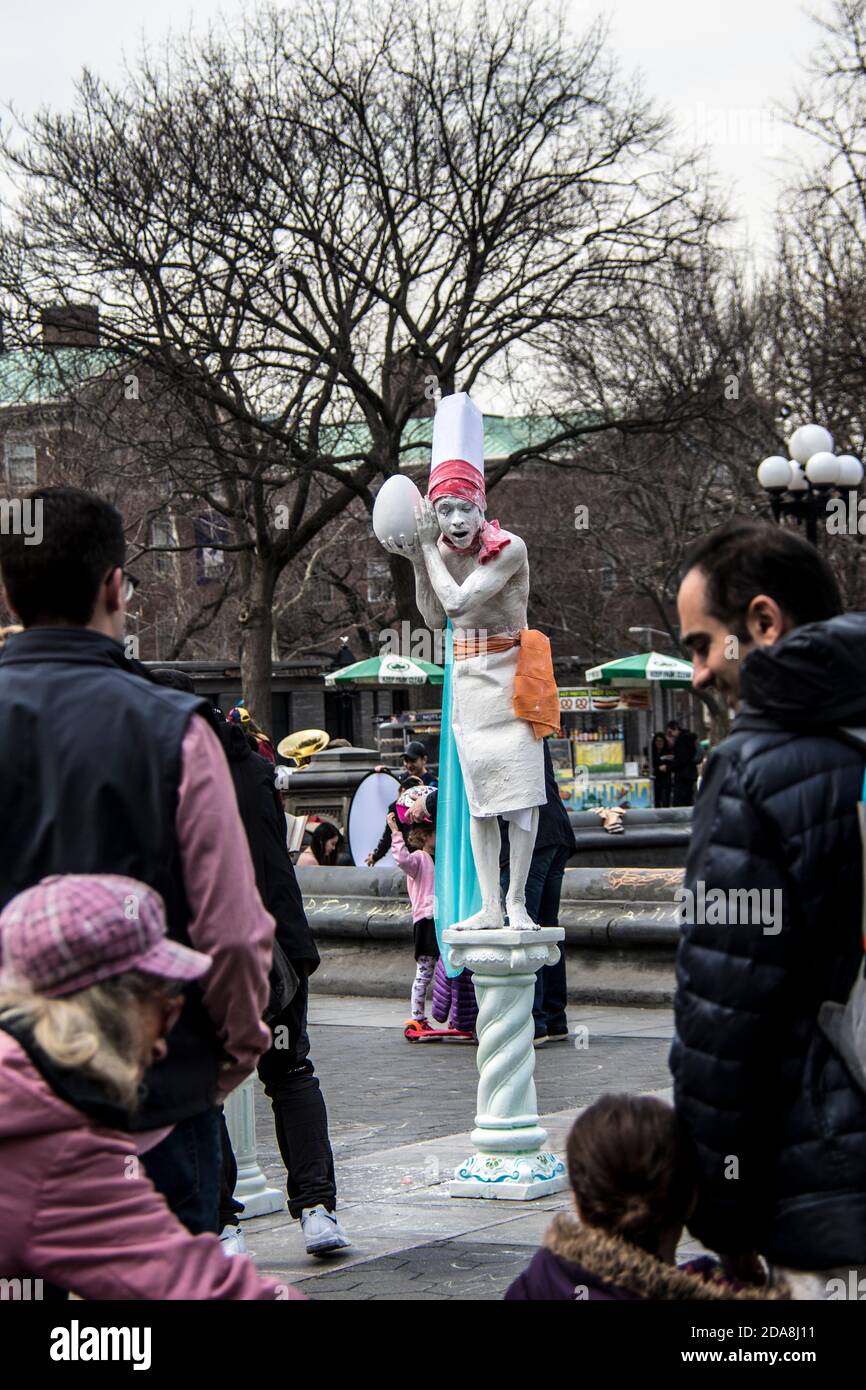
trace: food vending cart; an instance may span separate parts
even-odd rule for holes
[[[562,738],[551,741],[551,751],[561,796],[570,809],[581,810],[604,806],[652,806],[651,778],[642,774],[642,749],[646,743],[645,725],[650,716],[649,691],[633,690],[619,692],[597,691],[585,688],[559,688],[559,698],[562,721]]]

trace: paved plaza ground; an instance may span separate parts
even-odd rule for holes
[[[499,1299],[512,1279],[526,1266],[554,1212],[567,1206],[567,1194],[531,1202],[450,1198],[445,1185],[456,1163],[472,1152],[468,1134],[473,1124],[476,1081],[476,1048],[461,1043],[408,1044],[401,1035],[406,1006],[392,1001],[313,996],[311,1007],[312,1055],[327,1098],[337,1172],[340,1214],[353,1241],[352,1251],[328,1261],[307,1257],[299,1228],[285,1212],[244,1222],[248,1247],[264,1272],[297,1285],[315,1299]],[[673,1024],[668,1010],[584,1007],[570,1011],[570,1027],[587,1029],[580,1049],[571,1041],[538,1049],[536,1072],[539,1108],[553,1148],[561,1154],[567,1129],[578,1110],[609,1089],[669,1096],[668,1054]],[[259,1159],[271,1185],[282,1189],[283,1177],[269,1104],[259,1088],[256,1103]]]

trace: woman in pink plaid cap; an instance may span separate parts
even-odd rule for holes
[[[227,1257],[216,1234],[189,1235],[144,1173],[137,1154],[165,1137],[166,1131],[132,1136],[117,1125],[138,1104],[144,1071],[166,1055],[166,1037],[183,1007],[182,986],[206,974],[211,957],[166,938],[163,899],[145,884],[116,874],[51,876],[11,900],[0,914],[0,1278],[38,1278],[88,1299],[183,1300],[248,1300],[303,1299],[298,1290],[262,1278],[246,1256]]]

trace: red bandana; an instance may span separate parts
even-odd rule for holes
[[[486,497],[483,475],[473,466],[462,460],[448,460],[441,463],[431,472],[428,489],[428,497],[432,504],[447,495],[472,503],[483,513],[486,506]],[[510,543],[510,538],[503,536],[498,521],[484,520],[481,529],[469,547],[459,547],[443,535],[442,539],[447,547],[458,552],[478,554],[480,564],[484,564],[494,557]]]

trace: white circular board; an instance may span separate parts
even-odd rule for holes
[[[396,801],[400,791],[399,780],[389,773],[370,772],[358,785],[351,800],[347,820],[347,837],[349,849],[355,866],[364,866],[367,855],[374,851],[384,831],[389,806]],[[396,867],[391,850],[378,863],[383,866]]]

